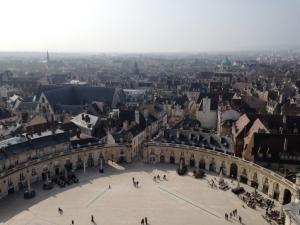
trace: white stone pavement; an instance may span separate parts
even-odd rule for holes
[[[136,163],[106,168],[104,174],[98,173],[96,169],[87,170],[86,174],[78,173],[80,182],[64,188],[56,187],[49,191],[41,190],[41,184],[33,186],[38,193],[34,199],[28,200],[23,199],[22,193],[15,193],[0,201],[0,224],[7,225],[70,225],[73,218],[76,225],[91,225],[90,217],[93,213],[96,225],[105,225],[140,224],[141,218],[147,216],[150,225],[163,225],[167,224],[178,225],[204,225],[239,224],[237,220],[225,221],[224,214],[236,208],[243,219],[244,224],[251,225],[264,225],[268,223],[262,218],[263,211],[259,209],[242,208],[243,203],[230,190],[224,191],[208,187],[206,180],[194,178],[191,174],[184,176],[178,176],[175,171],[176,165],[146,165],[142,163]],[[158,174],[162,176],[167,175],[168,181],[154,182],[152,178]],[[135,188],[132,183],[132,177],[139,181],[141,188]],[[58,213],[58,206],[64,210],[63,216]],[[107,189],[110,183],[112,189]]]

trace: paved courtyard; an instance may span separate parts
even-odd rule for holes
[[[47,191],[41,189],[41,183],[34,186],[38,196],[30,200],[24,200],[21,193],[15,193],[0,201],[0,225],[69,225],[73,219],[77,225],[91,225],[90,217],[93,213],[96,225],[103,225],[140,224],[141,218],[147,216],[150,225],[162,225],[166,224],[179,225],[198,225],[239,224],[238,220],[225,221],[224,214],[234,209],[238,209],[238,214],[242,216],[244,224],[263,225],[268,223],[262,217],[263,211],[259,209],[242,208],[243,203],[230,190],[226,191],[210,188],[205,179],[195,179],[190,172],[187,176],[178,176],[175,171],[176,165],[147,165],[140,163],[136,163],[106,168],[105,173],[101,174],[95,169],[87,170],[85,174],[79,173],[80,182],[64,188],[55,187],[54,189]],[[165,173],[168,181],[153,182],[153,176],[158,174],[162,177]],[[139,181],[141,187],[135,188],[132,183],[132,177]],[[63,216],[58,213],[58,206],[64,210]],[[107,189],[110,184],[112,189]],[[207,178],[212,177],[208,174]]]

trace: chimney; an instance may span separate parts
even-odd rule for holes
[[[135,110],[135,122],[138,124],[140,124],[140,118],[139,111],[137,110]]]
[[[144,109],[143,112],[145,118],[148,118],[149,114],[148,109]]]
[[[284,116],[283,114],[283,124],[286,125],[286,119],[287,119],[285,114]]]
[[[123,130],[125,130],[125,132],[128,128],[128,121],[127,120],[123,122]]]

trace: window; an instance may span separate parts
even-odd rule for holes
[[[32,176],[38,175],[37,174],[35,168],[32,168]]]

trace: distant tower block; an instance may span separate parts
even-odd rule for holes
[[[46,57],[47,59],[47,63],[51,62],[50,61],[50,58],[48,50],[47,51]]]

